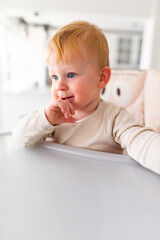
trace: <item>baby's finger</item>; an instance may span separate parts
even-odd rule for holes
[[[75,113],[75,110],[72,104],[70,103],[69,103],[71,114],[72,115],[76,114]]]
[[[65,118],[67,119],[72,115],[71,112],[70,108],[68,104],[64,102],[62,102],[61,105],[61,110]]]
[[[67,104],[68,108],[69,106],[70,115],[74,115],[75,114],[75,110],[72,104],[69,102],[65,100],[63,100],[63,103]]]
[[[60,108],[65,117],[65,118],[69,118],[70,116],[75,114],[75,111],[73,105],[69,102],[65,100],[58,100],[58,105]]]
[[[75,115],[75,110],[73,106],[69,101],[68,104],[68,105],[70,113],[69,116]]]

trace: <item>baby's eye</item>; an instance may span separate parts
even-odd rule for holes
[[[67,78],[73,78],[77,75],[76,74],[71,72],[72,73],[68,73],[67,76]]]
[[[57,80],[58,80],[58,76],[56,75],[52,75],[52,79]]]

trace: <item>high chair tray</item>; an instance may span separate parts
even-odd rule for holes
[[[152,172],[144,168],[139,164],[128,156],[105,153],[65,146],[53,143],[43,143],[33,148],[16,148],[12,141],[11,134],[3,133],[0,137],[0,240],[7,240],[104,240],[152,240],[150,239],[159,240],[160,236],[159,226],[160,220],[160,175]]]

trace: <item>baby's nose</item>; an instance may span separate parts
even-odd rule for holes
[[[68,88],[67,84],[66,83],[65,79],[61,79],[63,78],[59,79],[56,81],[56,89],[59,90],[67,90]]]

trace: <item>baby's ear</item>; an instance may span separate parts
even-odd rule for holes
[[[104,88],[106,86],[110,79],[111,74],[111,70],[110,67],[106,66],[107,67],[102,68],[100,72],[100,78],[98,86],[101,88]]]

